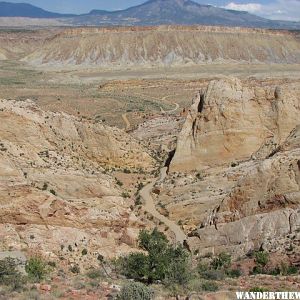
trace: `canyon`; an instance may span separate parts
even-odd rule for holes
[[[264,283],[269,289],[300,288],[299,274],[291,277],[252,274],[256,263],[252,253],[268,252],[270,267],[275,268],[285,263],[299,270],[300,224],[299,208],[300,194],[300,41],[297,32],[210,26],[164,26],[153,27],[61,28],[22,30],[0,30],[0,257],[10,253],[24,260],[37,255],[57,266],[50,283],[64,290],[65,299],[109,299],[127,280],[115,271],[115,260],[131,253],[144,253],[138,242],[139,231],[157,229],[164,234],[172,245],[182,245],[189,255],[193,266],[226,252],[241,271],[241,277],[214,281],[220,285],[220,293],[208,294],[204,289],[197,292],[203,299],[224,298],[238,285],[245,291]],[[154,284],[159,299],[176,299],[158,283]],[[104,273],[97,284],[85,275],[100,268]],[[44,299],[54,296],[42,286],[34,286]],[[78,279],[86,285],[79,289]],[[19,295],[9,296],[13,299],[21,299]]]

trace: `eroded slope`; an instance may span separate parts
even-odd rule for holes
[[[135,241],[128,237],[137,235],[141,224],[130,208],[132,201],[124,198],[118,182],[107,171],[111,168],[122,168],[146,170],[152,168],[153,160],[143,148],[123,131],[98,123],[80,119],[61,113],[44,112],[29,100],[23,102],[0,100],[0,201],[1,205],[0,222],[1,250],[6,251],[10,249],[18,250],[37,251],[52,257],[67,257],[67,263],[73,262],[80,258],[77,252],[87,248],[89,255],[83,259],[88,264],[97,259],[96,252],[106,256],[112,256],[130,250]]]
[[[169,26],[153,27],[93,28],[66,29],[52,38],[46,40],[42,47],[38,48],[23,59],[28,62],[37,65],[41,64],[58,67],[64,65],[76,66],[80,65],[87,66],[115,67],[134,66],[185,65],[213,62],[254,62],[277,63],[300,63],[300,43],[293,34],[285,32],[279,32],[263,30],[198,26],[191,27]]]

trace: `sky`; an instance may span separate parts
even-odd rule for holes
[[[246,11],[267,18],[281,20],[300,21],[300,0],[193,0],[196,2],[204,4],[209,4],[229,9]],[[65,13],[74,13],[79,14],[88,12],[92,9],[115,10],[127,8],[144,2],[147,0],[67,0],[5,0],[8,2],[23,2],[30,3],[34,5],[51,11]]]

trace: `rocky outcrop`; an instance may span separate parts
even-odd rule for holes
[[[237,256],[243,255],[248,252],[262,247],[269,251],[278,250],[275,245],[282,239],[282,248],[287,242],[287,236],[292,236],[300,230],[300,172],[299,168],[300,148],[300,126],[297,127],[288,138],[286,142],[279,147],[279,151],[271,157],[257,162],[253,162],[250,166],[239,167],[243,169],[243,175],[239,177],[234,186],[221,202],[221,203],[214,208],[214,218],[213,222],[204,222],[198,230],[198,235],[200,238],[201,249],[207,251],[209,247],[211,251],[225,249],[229,250]]]
[[[176,152],[170,170],[174,171],[200,169],[218,165],[223,165],[252,158],[263,158],[276,149],[287,137],[299,122],[300,103],[299,105],[300,89],[298,85],[290,85],[278,87],[267,87],[259,86],[251,87],[244,84],[239,80],[234,78],[227,78],[219,81],[212,81],[206,90],[199,93],[195,99],[179,137]]]
[[[300,203],[300,134],[299,107],[300,92],[299,84],[295,83],[276,86],[249,82],[246,84],[234,78],[227,78],[211,82],[206,90],[199,93],[194,101],[178,139],[176,152],[170,167],[170,176],[160,187],[160,193],[157,197],[157,202],[166,209],[172,219],[180,222],[188,235],[190,248],[199,251],[200,255],[210,253],[230,252],[235,257],[241,257],[249,252],[262,248],[272,252],[287,253],[287,244],[291,250],[288,256],[299,259]]]
[[[82,256],[78,254],[85,248],[89,253],[83,260],[88,264],[97,260],[97,253],[106,256],[114,256],[131,250],[133,239],[142,224],[130,209],[131,201],[122,197],[122,192],[115,179],[109,173],[109,168],[152,169],[152,159],[143,147],[136,142],[123,131],[97,123],[79,119],[62,113],[43,112],[30,99],[24,102],[0,100],[0,202],[1,206],[0,217],[0,251],[6,251],[10,249],[17,250],[38,251],[49,257],[61,256],[75,262]],[[130,231],[130,243],[122,237]]]

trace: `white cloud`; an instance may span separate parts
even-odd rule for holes
[[[261,4],[257,3],[252,3],[240,4],[232,2],[230,2],[224,7],[227,9],[229,9],[241,11],[247,11],[253,13],[255,13],[261,10],[262,6]]]
[[[273,2],[268,4],[252,3],[243,3],[243,4],[232,2],[228,3],[224,8],[229,9],[242,11],[246,11],[269,19],[280,20],[300,21],[300,0],[276,0]]]

